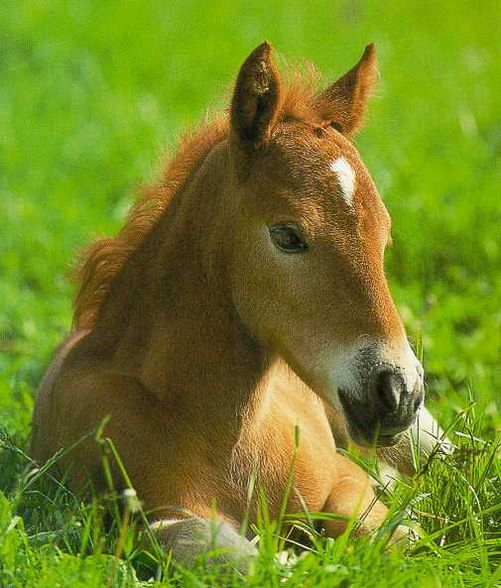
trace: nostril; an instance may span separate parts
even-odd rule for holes
[[[384,370],[376,374],[375,389],[376,397],[382,406],[391,412],[396,412],[399,405],[403,384],[401,376],[388,370]]]
[[[421,388],[415,395],[413,406],[414,406],[414,411],[417,411],[421,404],[424,398],[424,392]]]

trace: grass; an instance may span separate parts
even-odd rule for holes
[[[3,431],[0,443],[0,586],[137,586],[141,585],[236,586],[482,586],[501,586],[501,471],[499,451],[501,381],[501,204],[501,70],[500,3],[486,0],[481,7],[470,3],[390,2],[222,2],[212,5],[195,0],[165,2],[29,1],[4,0],[0,24],[0,421]],[[265,519],[259,527],[261,553],[247,577],[201,565],[194,572],[174,566],[167,556],[142,545],[137,514],[115,512],[111,496],[83,505],[43,469],[36,470],[26,454],[34,392],[55,346],[70,326],[72,286],[67,277],[77,250],[95,235],[116,232],[139,185],[159,171],[164,147],[171,149],[181,129],[199,119],[207,106],[219,103],[245,55],[266,37],[290,59],[310,59],[330,78],[346,71],[371,39],[377,43],[382,80],[366,128],[357,143],[393,215],[395,244],[387,259],[393,291],[411,338],[423,349],[429,408],[449,430],[459,448],[453,456],[433,459],[414,479],[402,482],[386,499],[395,515],[420,522],[423,536],[408,554],[384,551],[386,536],[348,542],[347,536],[335,541],[313,536],[311,549],[298,559],[275,560],[281,530]]]

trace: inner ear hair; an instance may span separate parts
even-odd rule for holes
[[[270,43],[264,42],[251,53],[242,66],[238,75],[231,106],[231,126],[234,139],[244,150],[249,151],[256,149],[265,143],[278,116],[281,92],[281,80],[272,56],[273,51]]]
[[[344,133],[344,129],[342,124],[340,122],[333,120],[329,122],[329,126],[336,130],[337,131],[342,134]]]

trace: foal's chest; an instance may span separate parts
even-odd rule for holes
[[[288,503],[287,512],[301,512],[306,505],[309,510],[317,511],[322,509],[332,489],[335,478],[335,447],[330,430],[321,416],[315,413],[304,415],[298,425],[290,410],[281,409],[277,415],[274,410],[256,433],[243,436],[233,450],[228,469],[225,473],[222,489],[232,511],[241,511],[234,514],[239,519],[249,507],[254,517],[263,506],[268,510],[270,518],[276,517],[280,511],[284,501]]]

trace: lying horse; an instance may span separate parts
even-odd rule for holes
[[[251,53],[239,71],[229,114],[221,116],[186,139],[158,185],[144,192],[118,236],[94,243],[80,267],[80,285],[75,304],[74,329],[57,353],[38,391],[34,416],[33,455],[41,464],[61,448],[72,445],[107,418],[104,433],[113,440],[162,544],[180,561],[190,561],[207,546],[212,516],[218,518],[215,546],[236,548],[237,558],[255,549],[237,530],[247,511],[255,519],[257,506],[247,498],[249,476],[255,475],[267,498],[271,517],[278,517],[293,460],[293,487],[286,506],[290,513],[306,508],[351,517],[364,514],[357,531],[366,534],[380,526],[388,511],[376,498],[366,473],[337,451],[334,437],[363,446],[392,446],[413,424],[423,402],[423,371],[409,344],[384,276],[383,255],[390,238],[390,217],[351,139],[361,125],[375,74],[375,49],[368,45],[358,65],[320,93],[296,81],[285,85],[273,61],[271,46],[264,42]],[[99,448],[89,437],[66,456],[72,486],[78,490],[90,478],[97,489],[105,486]],[[326,534],[335,536],[344,531],[347,522],[334,517],[324,523]],[[410,455],[394,462],[402,470],[410,464]]]

